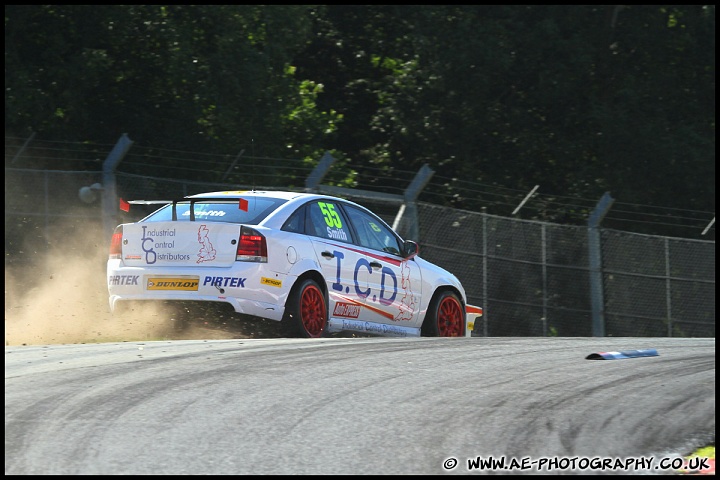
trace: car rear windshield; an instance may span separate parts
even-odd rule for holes
[[[200,199],[195,202],[194,209],[195,221],[233,223],[239,223],[249,225],[255,225],[264,220],[267,216],[281,205],[288,201],[284,199],[260,197],[250,197],[242,201],[238,199],[228,199],[228,202],[220,202],[214,201],[204,202]],[[142,222],[172,221],[172,205],[168,204],[144,218]],[[190,221],[190,203],[180,202],[177,205],[177,221]]]

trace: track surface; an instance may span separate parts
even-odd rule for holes
[[[5,347],[5,474],[468,474],[467,460],[478,457],[513,458],[633,457],[676,458],[715,441],[715,338],[472,338],[402,339],[372,338],[195,340]],[[660,356],[614,360],[585,360],[593,352],[656,348]],[[675,473],[671,471],[585,471],[581,473]],[[460,463],[452,470],[442,468],[453,457]],[[507,470],[494,473],[533,473]]]

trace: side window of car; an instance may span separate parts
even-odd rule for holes
[[[305,220],[306,212],[305,214],[306,207],[303,206],[294,212],[282,226],[281,230],[296,233],[304,233],[305,227]]]
[[[306,221],[306,233],[309,235],[351,243],[352,239],[348,223],[339,207],[333,201],[319,201],[308,204],[308,215]]]
[[[362,210],[352,206],[344,205],[348,215],[358,235],[358,240],[361,246],[397,255],[401,252],[398,238],[393,233],[382,221]]]

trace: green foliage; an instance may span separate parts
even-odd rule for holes
[[[304,37],[311,34],[305,6],[264,7],[260,6],[137,6],[7,6],[6,12],[6,129],[19,135],[30,130],[39,132],[44,136],[86,139],[109,143],[125,132],[136,142],[146,142],[157,147],[213,151],[236,151],[253,141],[254,145],[262,145],[266,155],[287,155],[286,144],[307,138],[291,138],[296,132],[286,130],[286,120],[292,112],[302,112],[308,129],[337,120],[333,112],[314,112],[306,99],[318,93],[308,89],[307,82],[290,74],[289,66]],[[314,136],[322,141],[323,132]]]

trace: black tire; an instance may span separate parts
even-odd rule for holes
[[[323,336],[327,327],[328,315],[327,301],[322,289],[317,282],[311,279],[305,279],[293,288],[288,299],[285,313],[282,323],[284,334],[289,337],[312,338],[319,338]]]
[[[465,335],[465,326],[466,318],[462,302],[456,293],[449,291],[442,291],[433,298],[430,305],[425,319],[423,323],[421,332],[423,336],[442,337],[460,337]]]

